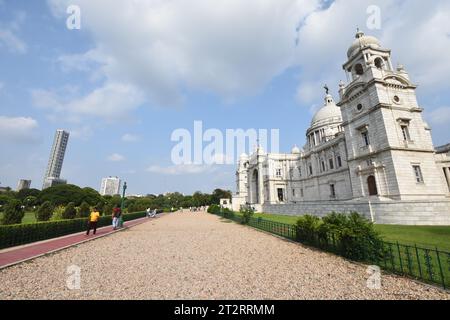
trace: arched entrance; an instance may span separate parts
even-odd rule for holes
[[[369,193],[369,196],[377,196],[378,194],[377,186],[376,184],[376,180],[374,176],[372,175],[368,177],[367,181]]]
[[[252,174],[251,185],[251,192],[252,190],[251,197],[251,202],[254,204],[258,204],[259,202],[259,175],[258,170],[255,169]]]

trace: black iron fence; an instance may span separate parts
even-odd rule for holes
[[[450,288],[450,252],[413,245],[407,245],[398,243],[382,242],[382,248],[377,258],[373,258],[369,260],[361,261],[366,263],[375,264],[385,270],[401,275],[408,276],[426,283],[439,285],[445,289]],[[305,241],[297,235],[297,229],[295,225],[283,223],[252,217],[246,225],[289,239],[328,251],[342,256],[342,246],[333,234],[330,234],[325,237],[316,237]],[[230,212],[224,213],[218,212],[217,214],[223,217],[237,222],[242,224],[243,220],[242,215],[237,215]]]

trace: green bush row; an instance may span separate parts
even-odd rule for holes
[[[321,218],[315,216],[307,215],[300,217],[296,224],[296,231],[297,241],[321,248],[332,250],[341,255],[352,260],[363,261],[379,261],[383,255],[383,242],[381,237],[375,230],[372,222],[355,212],[349,214],[333,213]]]
[[[222,208],[220,207],[222,206],[213,204],[209,206],[207,212],[210,213],[218,215],[222,215],[225,218],[232,219],[234,216],[234,212],[231,210],[227,208]]]
[[[0,249],[21,245],[67,235],[79,232],[86,230],[88,218],[79,218],[81,219],[63,220],[27,224],[5,225],[0,226]],[[145,217],[145,212],[138,212],[134,213],[123,215],[124,222],[140,218]],[[105,216],[99,218],[98,227],[101,227],[111,225],[112,221],[111,216]]]

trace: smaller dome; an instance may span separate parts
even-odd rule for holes
[[[245,153],[244,153],[240,155],[240,159],[248,159],[248,155]]]
[[[356,54],[358,50],[362,48],[371,46],[377,48],[381,48],[381,46],[380,42],[376,37],[370,36],[365,35],[363,32],[358,30],[358,31],[355,37],[356,39],[353,43],[348,50],[347,54],[348,58],[350,58],[355,54]]]
[[[296,144],[292,149],[291,152],[293,154],[300,154],[301,152],[301,151],[297,146]]]

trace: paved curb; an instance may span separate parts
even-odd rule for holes
[[[130,226],[124,226],[123,228],[98,236],[94,238],[90,238],[59,248],[31,257],[11,263],[6,265],[0,266],[0,270],[1,270],[29,261],[33,260],[37,258],[53,254],[57,252],[89,242],[98,239],[115,234],[122,231],[127,230],[135,226],[143,224],[143,223],[151,221],[146,218],[140,218],[142,219],[146,219],[141,222]],[[60,238],[64,238],[86,232],[79,232],[79,233],[68,235]],[[48,242],[52,240],[51,238],[47,241],[39,242],[40,243]],[[38,243],[34,243],[29,245],[30,246],[37,244]],[[8,252],[13,251],[12,249]]]

